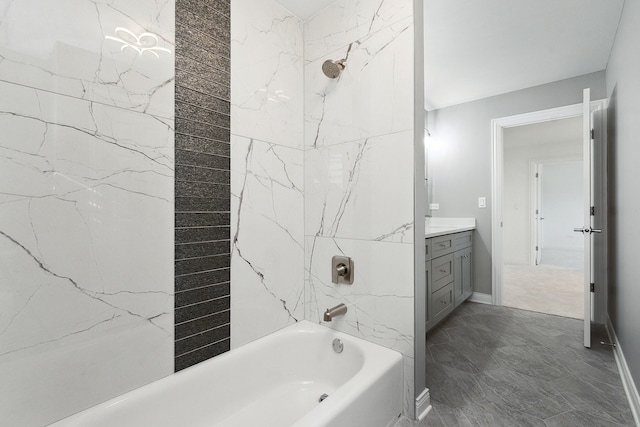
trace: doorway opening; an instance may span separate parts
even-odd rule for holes
[[[589,89],[584,90],[584,103],[500,118],[492,120],[492,294],[493,305],[503,305],[504,293],[503,287],[505,258],[513,254],[504,247],[505,225],[504,211],[505,207],[504,148],[504,136],[512,128],[571,118],[581,119],[583,123],[582,129],[583,141],[584,174],[583,188],[585,204],[583,208],[583,221],[578,222],[576,231],[585,236],[591,236],[591,232],[600,232],[593,227],[599,223],[606,224],[606,188],[606,161],[606,138],[604,138],[606,126],[604,114],[605,100],[589,101]],[[603,239],[596,235],[594,252],[593,239],[584,239],[585,256],[583,290],[583,315],[585,327],[585,346],[590,347],[590,322],[603,323],[606,310],[606,251],[598,250]],[[520,257],[522,264],[535,265],[535,252],[529,252],[529,256]],[[589,215],[588,202],[593,202],[597,206],[595,218]],[[599,293],[593,294],[593,283],[590,287],[587,278],[592,280],[595,276]],[[529,172],[535,167],[536,161],[531,161]],[[529,225],[530,233],[537,232],[534,226]],[[562,159],[568,162],[574,159]],[[580,227],[581,222],[586,225]],[[587,258],[591,259],[587,265]]]
[[[582,116],[576,116],[511,127],[503,130],[503,246],[505,255],[503,261],[503,297],[502,304],[506,306],[579,319],[584,318],[584,256],[582,236],[573,232],[573,228],[582,222],[583,198],[583,163]]]

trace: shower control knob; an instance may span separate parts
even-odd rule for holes
[[[331,261],[331,274],[332,282],[336,284],[344,284],[348,285],[353,284],[354,280],[354,264],[353,260],[349,257],[345,256],[333,256]]]
[[[348,267],[344,264],[340,263],[342,264],[338,264],[336,268],[338,276],[339,276],[343,277],[347,275],[349,271]]]

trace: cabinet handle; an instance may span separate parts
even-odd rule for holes
[[[439,269],[439,272],[444,273],[448,272],[447,271],[446,269]]]
[[[439,247],[444,248],[446,247],[446,244],[442,243],[439,243]]]
[[[449,302],[446,300],[442,300],[440,301],[442,305],[445,305]]]

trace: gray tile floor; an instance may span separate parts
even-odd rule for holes
[[[603,328],[595,328],[592,349],[585,349],[582,344],[582,322],[578,320],[515,309],[466,302],[427,337],[427,385],[430,390],[433,409],[420,423],[404,419],[399,420],[396,427],[505,426],[635,426],[611,349],[600,344],[600,340],[606,340],[606,333]]]

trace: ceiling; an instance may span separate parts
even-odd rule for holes
[[[535,86],[606,69],[624,1],[623,0],[425,0],[425,108],[431,110]]]
[[[425,54],[425,108],[432,110],[603,70],[607,65],[623,6],[623,0],[424,0]],[[307,20],[337,0],[275,0],[303,20]]]
[[[580,147],[582,143],[582,116],[549,121],[527,125],[517,126],[504,129],[504,134],[503,138],[506,149],[518,146],[526,146],[544,144],[557,144],[567,142],[574,142]]]
[[[275,1],[303,20],[307,20],[320,11],[337,0],[277,0]]]

